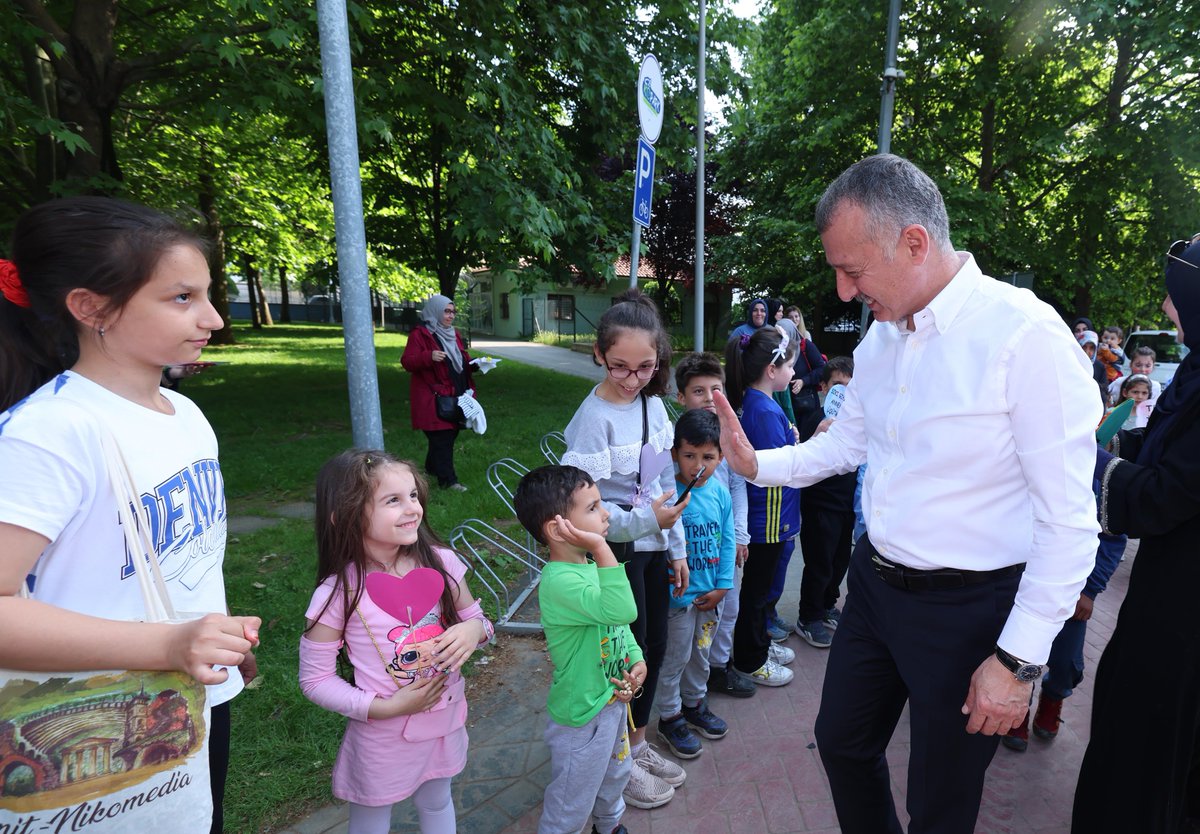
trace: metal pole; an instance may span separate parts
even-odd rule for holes
[[[699,46],[697,79],[698,99],[696,195],[696,227],[694,301],[694,349],[698,352],[704,351],[704,257],[705,181],[705,98],[706,32],[706,0],[699,0]]]
[[[630,288],[636,288],[639,265],[641,238],[641,225],[635,221],[633,225],[630,264]]]
[[[881,109],[878,139],[879,154],[890,153],[891,130],[894,112],[895,86],[898,78],[903,78],[903,74],[896,66],[897,55],[900,0],[890,0],[886,47],[885,68],[883,74],[883,83],[881,89]]]
[[[353,442],[359,448],[383,448],[383,436],[374,345],[373,312],[369,290],[354,98],[345,0],[316,0],[321,57],[339,276],[341,291]]]
[[[896,81],[905,75],[896,66],[897,58],[900,0],[890,0],[885,52],[885,66],[882,78],[880,122],[878,132],[878,154],[890,153],[891,130],[894,114],[894,105]],[[862,308],[860,327],[860,341],[865,335],[869,314],[869,308],[864,304]]]

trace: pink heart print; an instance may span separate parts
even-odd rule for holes
[[[418,622],[438,604],[445,587],[444,579],[439,571],[431,568],[416,568],[401,577],[379,572],[369,573],[365,581],[365,591],[375,605],[404,625],[411,626]]]

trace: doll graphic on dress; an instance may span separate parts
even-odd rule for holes
[[[388,631],[387,638],[392,642],[394,650],[392,659],[385,667],[399,687],[406,685],[416,679],[434,674],[433,639],[444,632],[438,603],[445,587],[443,576],[437,571],[427,568],[415,568],[402,577],[381,573],[369,573],[365,582],[365,591],[375,605],[398,621],[398,625]]]

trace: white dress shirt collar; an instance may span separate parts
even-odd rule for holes
[[[940,335],[945,333],[972,293],[978,288],[983,276],[972,255],[968,252],[955,252],[961,266],[948,284],[941,290],[927,306],[913,315],[914,329],[907,328],[907,318],[900,318],[893,322],[901,334],[906,336],[931,325],[937,328]]]

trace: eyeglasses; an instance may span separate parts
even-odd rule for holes
[[[1178,240],[1171,244],[1166,253],[1167,258],[1178,262],[1192,268],[1200,268],[1195,264],[1185,260],[1179,256],[1191,245],[1192,240]]]
[[[623,380],[628,378],[631,374],[635,374],[638,379],[645,381],[652,379],[659,369],[657,365],[653,367],[644,367],[633,369],[623,367],[615,368],[606,364],[605,367],[614,380]]]
[[[446,307],[448,308],[445,308],[444,312],[449,314],[454,315],[457,313],[456,309],[451,307]]]

